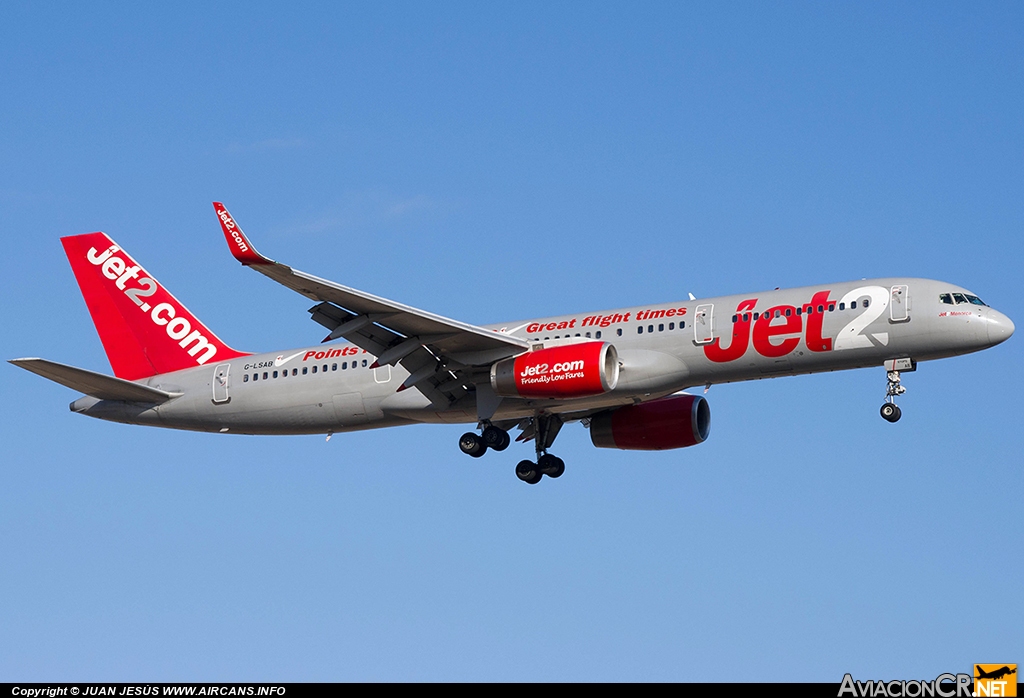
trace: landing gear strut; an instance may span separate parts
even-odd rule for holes
[[[896,370],[891,370],[887,372],[887,381],[886,400],[880,409],[880,413],[882,418],[892,423],[897,422],[901,416],[901,411],[895,402],[895,397],[903,394],[907,391],[901,384],[900,373]]]

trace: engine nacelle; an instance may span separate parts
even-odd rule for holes
[[[491,368],[491,384],[496,394],[501,396],[531,398],[552,398],[561,399],[586,397],[605,393],[614,389],[617,383],[619,374],[618,355],[613,345],[603,342],[584,342],[541,349],[497,362]]]
[[[593,444],[597,447],[630,450],[664,450],[691,446],[705,441],[709,435],[711,415],[707,401],[700,395],[676,395],[638,404],[625,406],[596,414],[591,419],[590,431]]]

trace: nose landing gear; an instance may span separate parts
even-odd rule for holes
[[[901,384],[900,373],[898,370],[889,370],[887,373],[887,381],[886,400],[880,409],[880,413],[883,419],[892,423],[897,422],[901,416],[901,411],[895,402],[895,397],[903,394],[907,391]]]
[[[881,407],[880,412],[883,419],[893,423],[899,420],[901,416],[901,410],[896,404],[887,402]]]

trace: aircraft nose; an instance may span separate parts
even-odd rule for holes
[[[997,311],[992,310],[989,315],[987,324],[988,326],[988,335],[991,345],[995,345],[1007,340],[1014,333],[1015,327],[1014,323],[1005,315]]]

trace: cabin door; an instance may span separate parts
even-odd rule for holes
[[[712,342],[714,338],[713,331],[713,304],[705,304],[696,306],[693,322],[695,336],[694,340],[696,344],[707,344]]]
[[[221,404],[229,402],[230,398],[229,391],[229,375],[230,363],[226,363],[216,366],[213,382],[213,402],[216,404]]]
[[[890,317],[893,322],[903,322],[910,320],[910,303],[908,285],[897,285],[891,287]]]

